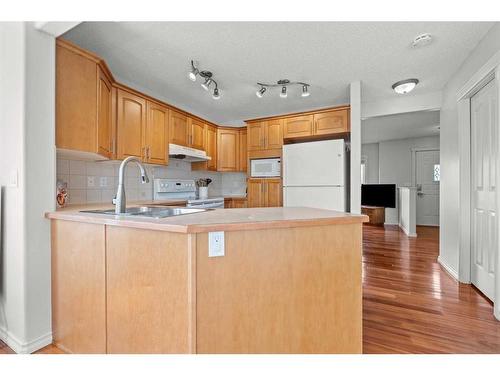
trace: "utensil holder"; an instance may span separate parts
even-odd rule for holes
[[[208,197],[208,187],[199,187],[199,199],[207,199]]]

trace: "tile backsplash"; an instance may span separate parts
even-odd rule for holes
[[[110,203],[115,195],[118,184],[118,172],[121,161],[85,161],[68,159],[57,157],[57,180],[67,183],[68,191],[68,204]],[[135,163],[128,164],[125,173],[125,183],[126,193],[128,201],[141,200],[149,200],[153,198],[153,178],[173,178],[186,179],[211,178],[212,182],[209,186],[209,196],[246,194],[246,173],[226,173],[202,171],[191,171],[190,163],[178,160],[170,160],[169,165],[165,167],[161,166],[146,165],[147,172],[151,182],[144,184],[140,182],[140,172]]]

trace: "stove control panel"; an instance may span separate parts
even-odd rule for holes
[[[154,193],[168,193],[191,192],[195,192],[196,188],[194,180],[187,180],[165,179],[154,179]]]

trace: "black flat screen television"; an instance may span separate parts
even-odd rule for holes
[[[365,206],[375,206],[389,208],[396,208],[396,184],[363,184],[361,187],[361,204]]]

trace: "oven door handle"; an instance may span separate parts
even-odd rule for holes
[[[208,203],[202,204],[204,203],[198,204],[187,204],[186,207],[189,208],[220,208],[224,207],[224,202],[216,202],[214,203]]]

